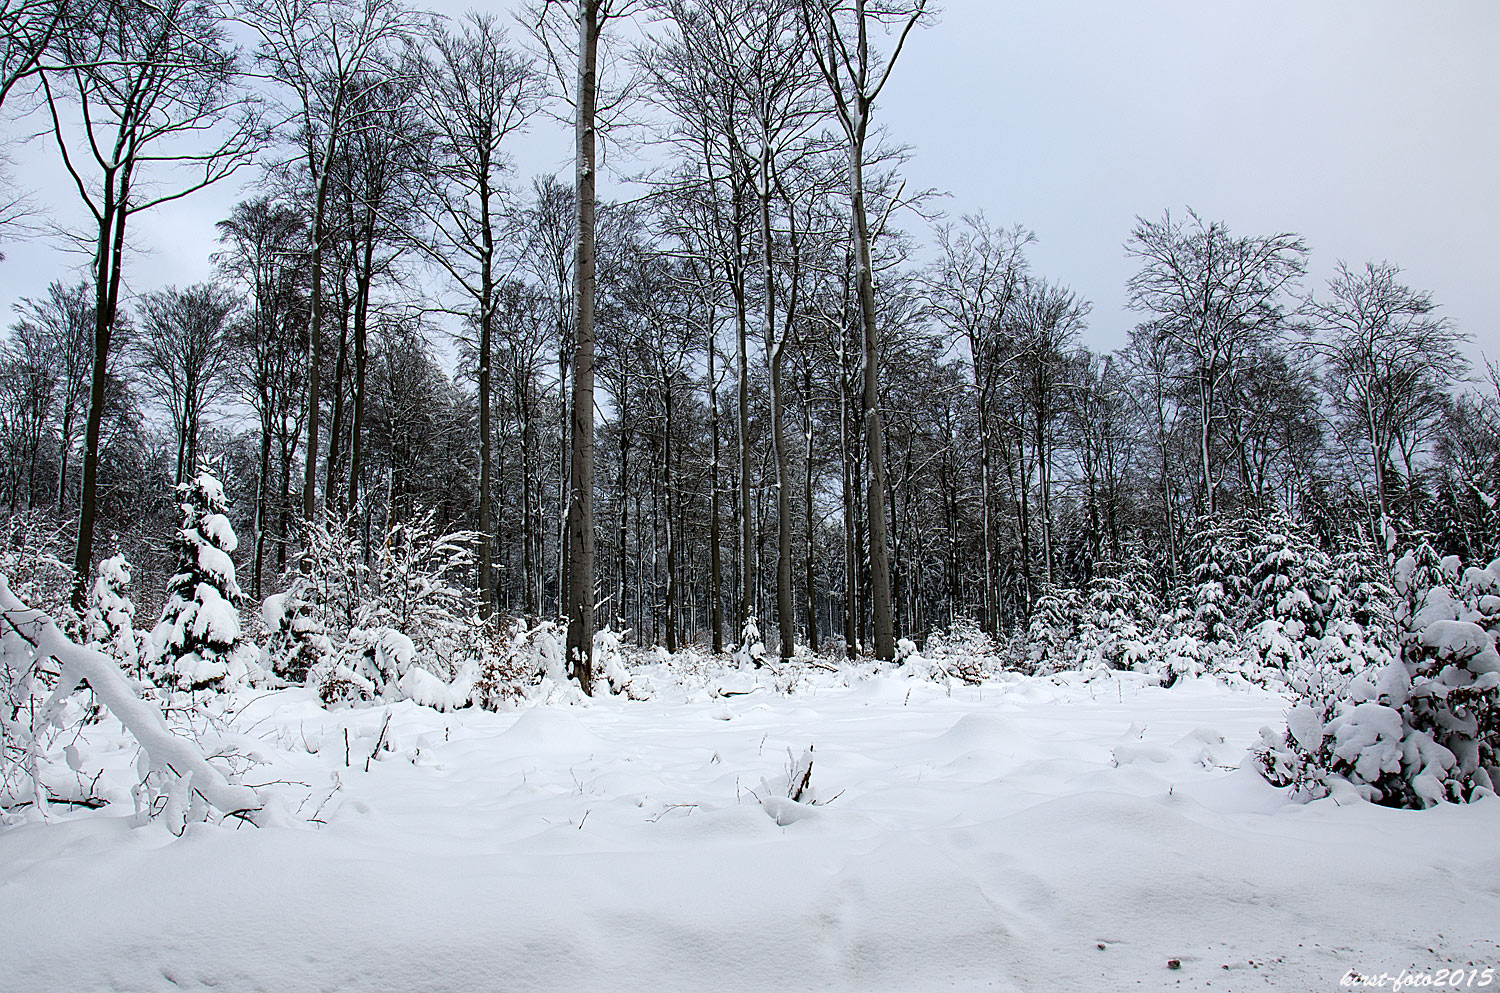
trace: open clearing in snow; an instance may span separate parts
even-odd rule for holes
[[[878,990],[1338,989],[1345,973],[1500,966],[1500,802],[1402,812],[1359,803],[1290,804],[1242,761],[1262,725],[1284,721],[1283,698],[1202,678],[1165,690],[1125,672],[949,687],[896,675],[816,674],[788,696],[733,670],[678,680],[655,666],[653,699],[445,714],[412,705],[325,712],[305,689],[241,696],[231,741],[263,761],[246,775],[297,814],[280,827],[193,824],[181,838],[126,817],[135,747],[109,718],[80,749],[83,776],[103,767],[100,790],[123,802],[0,831],[0,985],[13,990],[517,991]],[[759,801],[806,748],[813,745],[815,806]],[[384,746],[364,770],[384,726]]]

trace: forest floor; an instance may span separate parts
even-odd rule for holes
[[[137,827],[129,811],[136,747],[109,718],[77,746],[78,774],[121,801],[97,810],[55,809],[52,820],[0,828],[0,987],[8,990],[565,991],[1336,990],[1347,975],[1500,968],[1500,801],[1411,812],[1347,802],[1292,803],[1256,775],[1245,757],[1261,726],[1283,722],[1281,697],[1202,678],[1164,690],[1131,673],[1009,679],[978,687],[818,672],[786,694],[767,675],[699,669],[689,675],[654,666],[652,698],[444,714],[411,704],[325,711],[305,689],[243,696],[225,741],[260,761],[248,773],[284,810],[278,827],[198,823],[176,838],[158,821]],[[762,801],[810,744],[817,804]]]

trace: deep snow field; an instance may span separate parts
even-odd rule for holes
[[[785,679],[728,670],[674,674],[654,666],[652,698],[442,713],[412,704],[324,711],[307,689],[241,695],[227,741],[261,760],[244,777],[286,810],[279,827],[198,823],[176,838],[158,821],[138,826],[130,813],[136,746],[109,717],[78,748],[80,774],[120,801],[95,811],[55,807],[51,820],[0,828],[0,988],[9,991],[171,990],[358,991],[536,991],[1335,990],[1351,968],[1365,975],[1500,964],[1500,802],[1407,812],[1331,799],[1296,805],[1258,777],[1244,757],[1262,725],[1283,722],[1281,697],[1200,678],[1164,690],[1129,672],[1011,679],[978,687],[816,670],[786,694]],[[787,778],[789,757],[813,745],[815,805],[759,801]],[[365,768],[389,713],[384,746]]]

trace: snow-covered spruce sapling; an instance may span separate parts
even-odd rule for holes
[[[1250,600],[1261,618],[1278,621],[1291,638],[1319,638],[1332,609],[1336,592],[1335,571],[1329,558],[1297,523],[1284,515],[1279,515],[1261,524],[1249,553]]]
[[[763,664],[766,650],[758,624],[753,614],[748,613],[742,626],[739,646],[733,651],[733,660],[742,667],[748,665],[758,668]]]
[[[132,566],[122,553],[100,561],[95,580],[91,588],[87,620],[90,645],[113,657],[126,673],[138,679],[145,677],[142,661],[147,649],[146,635],[134,627],[136,608],[130,596],[132,581]]]
[[[1050,588],[1038,597],[1033,607],[1026,635],[1028,667],[1033,674],[1048,675],[1071,668],[1074,662],[1072,649],[1076,648],[1077,620],[1081,613],[1081,597],[1075,588]]]
[[[1293,686],[1299,697],[1282,732],[1264,728],[1258,756],[1267,778],[1278,785],[1293,785],[1304,798],[1325,795],[1342,781],[1373,802],[1400,807],[1425,807],[1441,801],[1465,801],[1494,792],[1500,773],[1500,654],[1496,650],[1494,629],[1500,628],[1500,560],[1486,568],[1463,571],[1456,560],[1443,560],[1425,543],[1400,558],[1395,567],[1396,619],[1400,633],[1400,655],[1353,676],[1329,701],[1316,685]],[[1358,642],[1346,637],[1366,658],[1374,658],[1380,642]]]
[[[266,598],[262,603],[261,616],[265,637],[263,664],[278,677],[292,683],[304,683],[315,666],[333,653],[333,647],[312,602],[308,598],[309,584],[306,577],[298,576],[292,579],[286,591]]]
[[[1110,669],[1131,669],[1141,665],[1149,655],[1148,634],[1160,624],[1160,606],[1146,584],[1142,570],[1137,570],[1122,576],[1099,574],[1089,583],[1083,599],[1081,617],[1078,627],[1075,656],[1084,667],[1101,663]]]
[[[177,487],[183,521],[176,538],[178,570],[167,582],[167,600],[159,621],[152,631],[148,670],[155,684],[171,691],[196,691],[222,688],[239,661],[236,657],[242,646],[238,604],[241,597],[231,556],[239,544],[227,515],[228,508],[220,482],[210,474],[204,472]]]

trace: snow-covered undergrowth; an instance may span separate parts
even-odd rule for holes
[[[258,829],[235,820],[190,824],[179,838],[159,819],[142,824],[129,817],[138,746],[112,717],[49,745],[109,806],[59,809],[0,829],[0,985],[7,989],[462,990],[862,990],[1336,989],[1344,974],[1497,964],[1494,934],[1500,915],[1500,804],[1492,798],[1415,813],[1331,797],[1303,804],[1264,781],[1247,757],[1263,725],[1283,723],[1289,699],[1260,688],[1189,676],[1165,690],[1148,674],[1102,670],[1045,677],[919,678],[913,668],[747,668],[689,653],[634,657],[628,675],[642,701],[616,695],[562,705],[524,700],[447,712],[406,702],[325,709],[314,687],[226,693],[215,740],[250,761],[242,776],[281,814]]]

